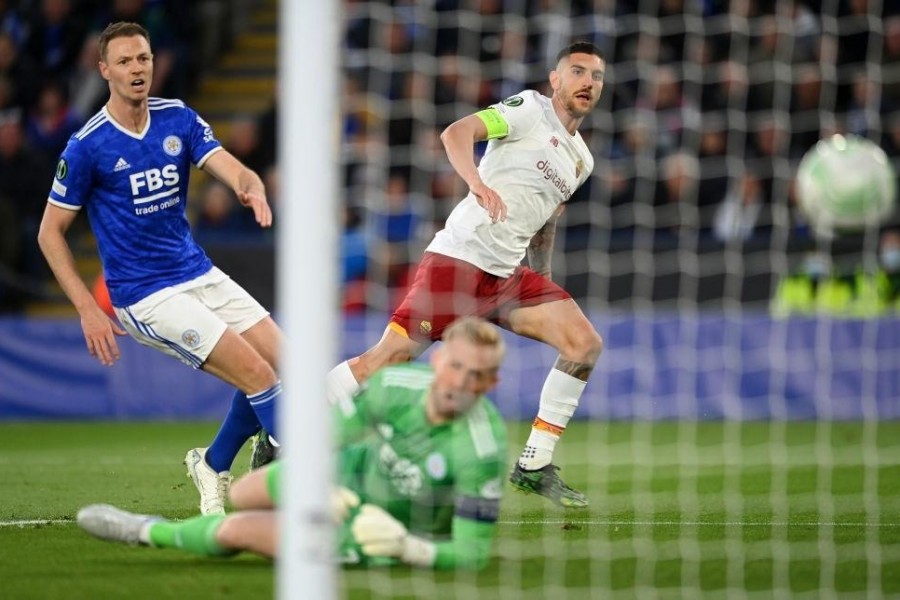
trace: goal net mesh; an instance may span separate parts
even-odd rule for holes
[[[434,0],[430,2],[346,2],[342,34],[342,164],[345,207],[343,303],[348,332],[342,352],[355,356],[380,338],[386,319],[407,288],[425,246],[467,189],[446,158],[439,136],[447,124],[528,88],[549,95],[548,77],[558,51],[573,40],[590,40],[603,50],[607,66],[603,96],[580,130],[597,162],[589,181],[573,196],[558,227],[552,277],[570,292],[605,339],[605,349],[554,458],[566,482],[588,495],[590,508],[566,511],[506,487],[492,563],[481,573],[441,573],[389,570],[341,571],[342,592],[349,597],[628,598],[888,596],[900,592],[900,329],[894,299],[872,300],[873,286],[889,296],[897,277],[878,259],[896,215],[879,228],[817,240],[798,208],[792,185],[801,156],[821,138],[836,132],[854,133],[879,143],[898,167],[900,142],[900,9],[882,1],[600,0]],[[509,424],[510,465],[519,453],[537,410],[541,386],[557,355],[551,347],[509,335],[509,356],[493,398]]]

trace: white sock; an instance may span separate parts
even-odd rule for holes
[[[521,468],[528,470],[539,469],[551,463],[556,444],[576,409],[585,386],[586,382],[553,368],[549,373],[542,389],[538,415],[533,424],[530,435],[518,461]]]
[[[326,376],[326,397],[330,404],[335,406],[339,406],[346,412],[349,410],[352,414],[352,400],[355,394],[359,391],[360,387],[350,368],[348,361],[343,361],[332,369]]]

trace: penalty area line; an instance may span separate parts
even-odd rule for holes
[[[541,519],[537,520],[497,520],[498,525],[586,525],[609,526],[678,526],[701,527],[809,527],[896,528],[900,527],[900,523],[884,522],[880,523],[850,522],[823,522],[801,521],[791,522],[735,521],[649,521],[588,519]]]
[[[29,520],[0,520],[0,527],[24,527],[42,525],[53,525],[74,523],[74,520],[68,519],[31,519]]]

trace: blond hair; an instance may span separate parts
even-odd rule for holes
[[[469,316],[458,319],[446,328],[442,336],[442,341],[446,342],[455,337],[460,337],[476,345],[496,348],[501,359],[505,353],[505,343],[501,336],[498,328],[484,319],[477,317]]]

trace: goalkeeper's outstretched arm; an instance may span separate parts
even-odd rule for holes
[[[473,519],[456,515],[453,519],[451,540],[432,542],[409,532],[406,526],[379,506],[365,503],[352,523],[352,533],[366,555],[373,557],[388,557],[416,567],[443,569],[482,569],[488,564],[492,545],[496,530],[496,509],[490,511],[488,518]],[[481,506],[483,516],[483,499],[471,499],[470,503],[465,500],[457,506],[475,502]]]
[[[475,521],[470,519],[456,516],[453,521],[453,532],[451,540],[437,542],[434,567],[440,569],[454,569],[459,568],[480,570],[487,566],[489,559],[496,531],[496,523]]]

